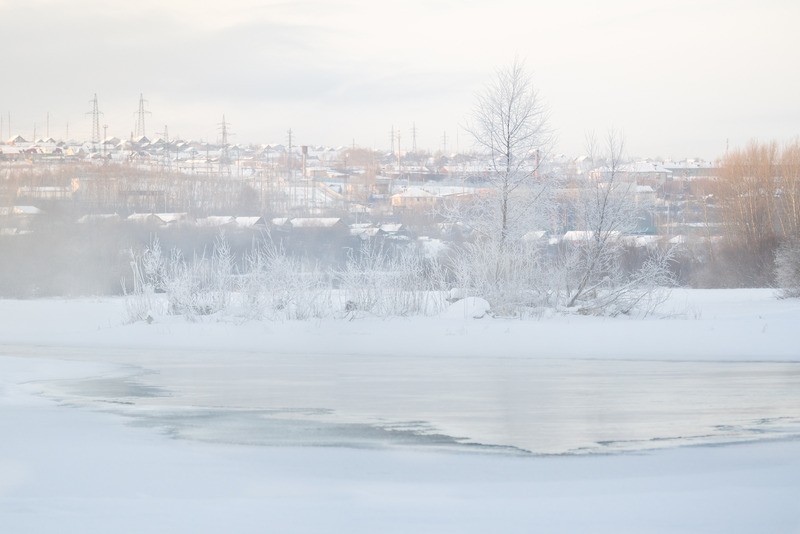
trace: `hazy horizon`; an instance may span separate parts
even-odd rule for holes
[[[231,126],[234,143],[285,143],[290,127],[296,144],[389,148],[391,127],[401,133],[401,147],[411,149],[412,125],[416,125],[418,149],[442,150],[445,131],[448,151],[470,149],[472,140],[458,127],[466,122],[476,95],[498,67],[509,64],[516,55],[525,60],[541,97],[550,110],[550,123],[557,136],[555,152],[582,154],[585,132],[617,128],[625,133],[628,156],[711,159],[752,139],[787,141],[800,136],[800,106],[796,98],[800,84],[800,40],[793,28],[800,9],[794,2],[672,2],[667,6],[649,7],[627,0],[598,5],[584,0],[571,0],[557,6],[507,0],[493,2],[434,0],[411,0],[400,5],[383,1],[279,2],[231,0],[223,5],[202,6],[183,0],[162,5],[154,0],[125,4],[80,0],[68,4],[51,0],[30,0],[24,4],[0,0],[0,29],[8,45],[0,94],[3,139],[8,137],[10,111],[12,134],[45,136],[48,112],[50,137],[65,138],[67,121],[71,138],[91,137],[90,100],[96,92],[109,136],[128,137],[134,129],[140,92],[148,102],[147,134],[154,137],[168,125],[170,136],[215,141],[223,114]]]

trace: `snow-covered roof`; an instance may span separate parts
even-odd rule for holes
[[[154,214],[165,223],[169,224],[184,221],[188,219],[189,217],[188,213],[182,212],[178,213],[160,213]]]
[[[293,228],[332,228],[341,222],[341,218],[324,218],[321,217],[317,218],[293,218],[290,222]]]
[[[241,228],[250,228],[261,225],[265,225],[265,222],[263,218],[258,216],[240,216],[234,218],[234,221],[237,226]]]
[[[399,223],[390,223],[386,224],[381,224],[379,229],[388,234],[397,233],[403,229],[403,224]]]
[[[574,242],[581,241],[587,241],[593,239],[596,233],[597,232],[591,231],[584,231],[572,230],[574,231],[569,231],[564,234],[563,240],[568,241]],[[618,239],[622,234],[618,231],[611,231],[607,233],[609,238],[614,239]]]
[[[216,227],[234,224],[235,222],[235,217],[231,216],[211,216],[201,219],[197,219],[197,224],[201,226],[207,226]]]
[[[639,161],[623,165],[619,168],[622,172],[635,173],[661,173],[670,174],[673,172],[666,168],[659,162]]]
[[[19,205],[21,206],[0,207],[0,215],[38,215],[44,212],[38,208],[34,206],[26,205]]]
[[[411,187],[400,193],[391,196],[394,198],[427,198],[436,197],[432,193],[416,187]]]
[[[716,164],[702,160],[683,160],[685,161],[674,162],[670,161],[663,163],[664,167],[671,170],[701,169],[716,169]]]
[[[126,220],[133,222],[164,222],[160,218],[155,215],[151,213],[133,213],[128,216]]]
[[[537,241],[543,239],[546,235],[546,231],[540,230],[532,230],[524,234],[522,238],[523,241]]]
[[[374,227],[355,227],[357,228],[350,227],[350,235],[365,238],[374,237],[382,233],[380,228]]]
[[[625,236],[622,241],[628,246],[638,248],[651,246],[657,244],[662,240],[662,236],[654,235],[634,235],[630,236]]]
[[[118,214],[115,213],[111,214],[88,214],[83,216],[79,218],[77,222],[83,224],[83,223],[106,222],[110,222],[119,221],[122,219]]]
[[[685,244],[688,240],[687,236],[685,235],[677,235],[668,240],[669,245],[670,244]]]

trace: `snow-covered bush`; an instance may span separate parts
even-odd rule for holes
[[[331,309],[331,294],[329,277],[316,266],[285,254],[283,250],[270,241],[258,245],[245,257],[241,288],[242,294],[242,314],[255,319],[287,320],[317,318],[325,316]]]
[[[163,291],[166,274],[164,261],[159,240],[155,236],[140,255],[131,250],[132,288],[132,294],[127,294],[126,303],[127,318],[129,322],[151,321],[157,304],[154,293]]]
[[[455,249],[450,262],[450,266],[455,285],[465,291],[467,296],[483,298],[489,302],[494,313],[506,316],[524,315],[528,311],[547,304],[549,296],[549,283],[545,261],[545,255],[542,248],[519,241],[506,241],[503,245],[487,240],[479,240]]]
[[[415,315],[439,312],[444,300],[439,290],[443,287],[441,267],[436,262],[424,259],[417,250],[409,247],[391,251],[379,244],[365,243],[360,249],[350,251],[345,266],[334,274],[345,300],[345,311],[352,314],[362,312],[384,317]]]
[[[236,290],[235,283],[235,267],[230,247],[222,234],[216,240],[211,257],[196,256],[188,263],[180,251],[176,249],[172,250],[168,258],[164,258],[158,238],[154,238],[141,254],[132,253],[131,267],[133,272],[133,293],[127,299],[128,317],[132,322],[151,318],[159,304],[155,297],[155,293],[162,293],[166,295],[167,313],[194,319],[198,316],[211,314],[226,310],[230,306],[232,293]]]
[[[781,297],[786,298],[796,298],[800,297],[800,238],[796,238],[791,240],[788,240],[781,245],[776,253],[775,260],[776,277]]]

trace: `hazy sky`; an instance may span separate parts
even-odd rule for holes
[[[401,146],[410,148],[412,123],[416,123],[418,147],[439,150],[446,131],[450,150],[472,146],[460,126],[465,123],[479,91],[498,66],[510,63],[516,54],[525,60],[541,96],[549,106],[559,152],[581,153],[586,131],[624,130],[629,155],[710,158],[751,138],[787,140],[800,136],[800,3],[795,0],[721,1],[564,0],[543,2],[514,0],[330,0],[326,1],[188,0],[0,0],[0,34],[3,44],[0,91],[4,139],[8,133],[8,110],[14,134],[43,136],[49,111],[51,137],[64,137],[68,121],[72,138],[90,137],[89,99],[97,92],[109,135],[130,136],[140,93],[148,100],[147,133],[152,136],[168,124],[170,136],[216,140],[223,113],[232,125],[233,142],[286,142],[286,129],[294,129],[294,143],[388,147],[392,125],[401,132]]]

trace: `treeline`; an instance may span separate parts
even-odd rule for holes
[[[709,284],[727,287],[772,287],[789,283],[784,272],[780,280],[775,258],[784,257],[783,264],[800,237],[800,140],[783,146],[775,142],[767,143],[751,142],[747,147],[731,150],[720,161],[720,175],[712,190],[722,226],[722,242],[709,250],[707,273],[705,277]]]

